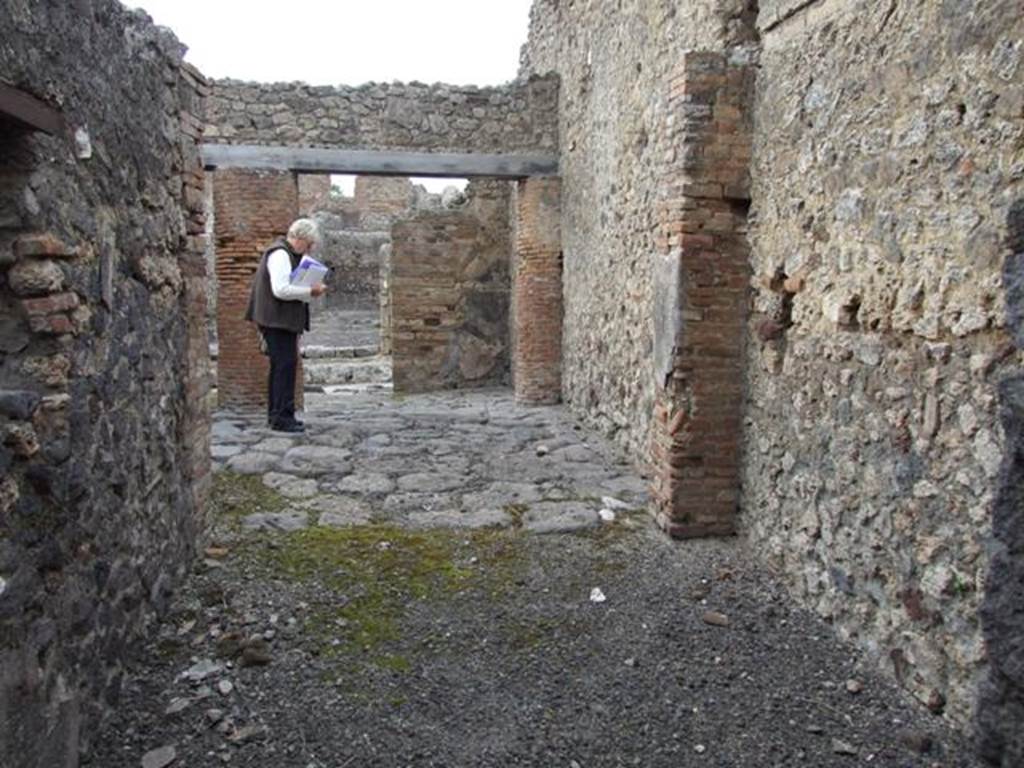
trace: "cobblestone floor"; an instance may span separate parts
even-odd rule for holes
[[[875,663],[837,640],[828,626],[794,604],[739,539],[671,542],[654,528],[647,513],[645,483],[611,447],[578,426],[563,407],[518,407],[507,390],[398,396],[353,390],[348,394],[307,394],[306,435],[270,433],[258,418],[219,412],[213,430],[215,474],[210,549],[176,596],[169,617],[136,653],[116,715],[92,741],[84,764],[112,768],[238,765],[256,768],[347,768],[352,767],[541,768],[773,768],[869,765],[890,768],[976,767],[965,740],[876,672]]]

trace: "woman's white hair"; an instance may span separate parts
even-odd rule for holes
[[[317,222],[308,218],[301,218],[294,221],[288,229],[287,236],[292,239],[300,239],[308,241],[315,245],[320,243],[320,231]]]

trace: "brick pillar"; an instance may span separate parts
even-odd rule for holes
[[[750,110],[753,76],[751,66],[730,64],[723,54],[687,51],[677,72],[670,78],[658,210],[657,254],[654,267],[655,321],[655,405],[651,436],[652,493],[657,521],[674,538],[732,534],[739,493],[744,329],[749,271],[746,233],[752,132]]]
[[[515,268],[513,283],[513,382],[516,401],[528,404],[547,404],[560,402],[561,394],[562,319],[562,260],[560,230],[560,181],[556,178],[529,178],[518,182],[516,208],[517,218]]]
[[[224,170],[215,172],[214,186],[216,269],[218,291],[217,312],[218,349],[218,405],[245,410],[266,411],[268,360],[260,353],[255,326],[243,319],[249,296],[251,281],[263,250],[276,238],[283,236],[297,215],[298,195],[296,176],[290,172],[238,170]],[[302,375],[301,362],[296,384],[296,405],[302,407]]]

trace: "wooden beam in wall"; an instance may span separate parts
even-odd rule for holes
[[[285,170],[303,173],[338,173],[365,175],[443,177],[481,177],[519,179],[534,176],[558,176],[558,157],[552,154],[470,154],[353,150],[322,148],[244,145],[202,144],[201,149],[202,162],[206,168],[243,168],[255,170]]]
[[[4,83],[0,82],[0,114],[9,117],[33,130],[39,130],[55,136],[62,130],[63,120],[61,113],[37,98],[25,92]]]

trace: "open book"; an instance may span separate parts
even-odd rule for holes
[[[290,276],[290,283],[293,285],[311,287],[323,283],[329,270],[325,265],[309,256],[303,256],[299,264],[292,272]]]

